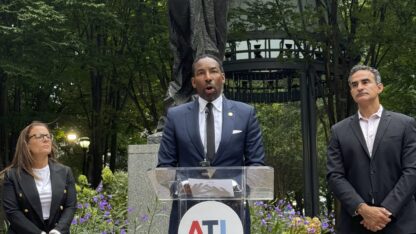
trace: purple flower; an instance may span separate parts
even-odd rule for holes
[[[262,206],[264,204],[263,201],[256,201],[255,204],[255,206]]]
[[[261,224],[265,226],[267,225],[266,220],[265,219],[261,219]]]
[[[307,231],[309,233],[315,233],[316,232],[315,228],[311,227],[313,228],[308,228]]]
[[[287,209],[287,213],[290,215],[295,215],[296,214],[294,209],[289,205],[288,205]]]
[[[85,214],[84,218],[87,219],[88,219],[92,216],[90,212],[89,212]]]
[[[121,229],[120,232],[120,234],[126,234],[127,233],[125,229]]]
[[[79,224],[81,224],[85,222],[86,221],[88,220],[82,217],[80,217],[79,222]]]
[[[90,206],[90,203],[84,203],[84,207],[87,208],[91,207]]]
[[[98,202],[98,198],[99,197],[95,196],[94,195],[93,200],[96,204]]]
[[[143,222],[147,222],[149,219],[148,215],[146,214],[141,216],[141,221]]]
[[[71,223],[72,225],[76,225],[77,223],[77,222],[76,218],[74,218]]]
[[[103,200],[99,202],[99,206],[100,210],[104,210],[107,205],[108,204],[106,200]]]
[[[127,210],[128,213],[131,213],[134,209],[129,207]]]
[[[277,205],[275,208],[275,212],[280,213],[281,211],[281,210]]]
[[[104,217],[106,217],[110,216],[110,212],[109,211],[105,211],[104,213]]]
[[[98,193],[102,191],[103,187],[102,180],[97,187],[96,190]]]
[[[83,207],[84,206],[80,203],[77,204],[77,209],[82,209]]]

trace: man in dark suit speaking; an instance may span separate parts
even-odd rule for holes
[[[407,233],[416,233],[416,204],[414,196],[416,189],[416,124],[415,119],[405,115],[385,110],[380,104],[379,95],[383,89],[379,72],[375,69],[367,66],[359,65],[352,68],[349,78],[350,92],[358,107],[358,113],[347,118],[333,126],[327,154],[327,178],[329,186],[335,196],[341,203],[341,213],[337,223],[337,233],[392,233],[396,234]]]
[[[264,165],[264,152],[261,133],[254,108],[246,104],[226,99],[222,94],[225,77],[220,60],[214,56],[205,54],[196,58],[193,64],[193,70],[192,85],[199,97],[194,101],[170,108],[167,113],[167,119],[160,145],[158,157],[158,167],[196,167],[209,165],[214,166],[245,166]],[[172,214],[168,233],[175,233],[179,219]]]

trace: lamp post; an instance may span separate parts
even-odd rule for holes
[[[77,134],[72,130],[70,130],[66,137],[67,137],[67,140],[69,144],[69,153],[72,154],[73,154],[73,146],[77,141]]]
[[[86,175],[87,167],[87,151],[89,147],[90,143],[90,139],[87,137],[80,137],[79,140],[79,144],[81,148],[82,148],[84,152],[83,165],[83,175]]]

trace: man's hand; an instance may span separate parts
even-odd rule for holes
[[[365,228],[374,232],[384,229],[385,227],[391,220],[390,218],[391,214],[388,210],[382,207],[376,207],[370,206],[366,204],[362,204],[357,211],[357,213],[361,215],[363,219],[361,223]]]

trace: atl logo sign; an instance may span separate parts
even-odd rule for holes
[[[204,233],[210,234],[214,234],[214,228],[218,226],[219,224],[219,233],[222,234],[227,234],[226,229],[226,220],[202,220],[202,226],[204,226],[207,231],[208,232],[203,232],[203,228],[201,226],[200,222],[196,220],[193,220],[189,232],[189,234],[206,234]]]
[[[243,227],[240,218],[234,210],[228,206],[220,202],[214,201],[206,201],[197,204],[190,208],[183,216],[180,222],[178,232],[180,234],[243,234]]]

